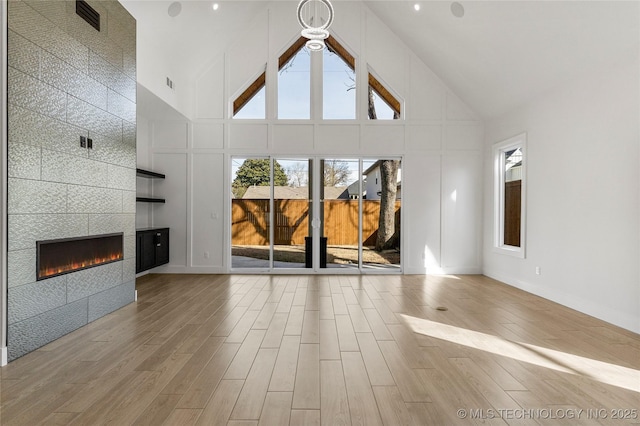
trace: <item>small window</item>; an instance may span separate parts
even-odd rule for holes
[[[265,85],[266,77],[266,72],[264,72],[239,96],[233,101],[233,119],[266,119],[266,113]]]
[[[278,119],[309,119],[311,107],[311,60],[310,53],[304,44],[306,39],[301,37],[288,49],[279,57],[278,88]]]
[[[401,106],[399,101],[369,72],[368,99],[368,118],[374,120],[388,120],[399,119],[401,115]]]
[[[495,249],[500,252],[523,258],[525,257],[525,214],[526,200],[525,173],[526,134],[522,134],[494,145],[493,151],[494,159],[494,179],[495,183],[494,206],[494,225],[495,229],[494,244]]]

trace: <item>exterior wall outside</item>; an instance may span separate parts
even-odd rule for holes
[[[8,2],[8,249],[8,338],[9,360],[14,359],[133,301],[135,289],[136,135],[136,22],[117,1],[90,1],[89,4],[101,14],[101,30],[97,31],[75,13],[75,1]],[[124,260],[36,282],[36,241],[111,233],[124,232]],[[93,149],[80,148],[80,135],[93,139]]]
[[[481,223],[483,123],[361,2],[338,2],[332,33],[356,58],[356,81],[366,83],[369,70],[402,100],[404,115],[402,120],[373,122],[366,117],[366,85],[356,83],[358,115],[356,120],[278,120],[275,113],[276,99],[277,58],[299,35],[299,27],[287,2],[274,2],[251,23],[251,33],[241,33],[223,55],[213,58],[194,83],[194,116],[186,119],[176,112],[174,120],[145,116],[150,128],[144,161],[153,170],[166,174],[167,179],[152,182],[154,195],[166,198],[166,204],[153,207],[150,224],[171,227],[171,261],[155,272],[188,273],[225,273],[230,269],[230,164],[232,156],[267,156],[345,158],[402,158],[403,248],[404,273],[479,273],[481,269]],[[267,120],[235,120],[230,118],[230,103],[267,67]]]
[[[365,184],[365,190],[366,198],[370,200],[376,200],[380,199],[380,192],[382,187],[380,177],[380,169],[378,165],[376,167],[368,171],[368,173],[365,172],[366,179]],[[399,200],[402,198],[401,190],[402,168],[398,168],[398,173],[397,180],[399,184],[397,188],[396,199]]]

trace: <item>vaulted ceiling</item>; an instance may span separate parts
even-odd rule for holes
[[[493,118],[569,81],[591,73],[603,71],[640,54],[640,3],[636,1],[462,1],[391,1],[363,1],[392,31],[464,101],[484,119]],[[249,24],[254,17],[268,6],[267,1],[220,1],[218,10],[212,10],[213,0],[181,0],[179,13],[174,17],[170,16],[171,1],[145,0],[120,0],[138,21],[139,38],[156,47],[153,54],[162,55],[188,78],[193,77],[215,56],[222,53],[239,31],[251,31]],[[297,1],[291,0],[292,16],[294,20]],[[418,12],[414,7],[415,3],[421,4]]]

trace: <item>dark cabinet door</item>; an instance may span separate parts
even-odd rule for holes
[[[136,250],[136,273],[144,271],[169,262],[169,228],[162,228],[160,229],[152,229],[137,231],[136,236],[136,241],[137,245]]]
[[[169,262],[169,229],[163,229],[155,232],[155,249],[156,265],[164,264]]]
[[[138,234],[137,238],[138,248],[137,264],[139,265],[137,272],[143,271],[154,267],[156,261],[154,237],[154,233],[143,232]]]

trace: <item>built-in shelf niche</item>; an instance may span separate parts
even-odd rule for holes
[[[136,171],[136,175],[139,177],[155,179],[166,179],[164,174],[151,171],[143,169],[137,168]],[[155,203],[164,203],[167,201],[163,198],[153,197],[136,197],[136,202]]]

